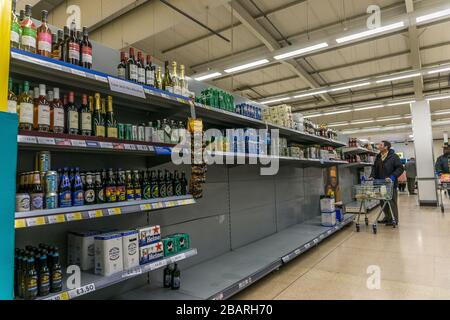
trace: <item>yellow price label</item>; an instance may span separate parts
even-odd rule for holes
[[[140,206],[141,211],[149,210],[153,209],[152,208],[151,204],[145,204]]]
[[[26,219],[27,225],[28,227],[39,226],[45,225],[46,223],[45,217],[37,217],[35,218],[30,218]]]
[[[110,208],[112,209],[108,209],[109,216],[110,215],[120,215],[121,213],[121,209],[119,208]]]
[[[15,220],[15,228],[17,229],[24,228],[26,227],[26,223],[25,219],[17,219],[19,220]]]
[[[170,201],[165,203],[166,207],[171,207],[175,206],[174,202]]]
[[[67,293],[69,292],[64,292],[60,294],[60,300],[69,300],[70,298],[69,294]]]
[[[103,216],[103,211],[101,210],[92,210],[94,211],[89,211],[88,214],[91,219],[98,218],[104,217]]]
[[[74,212],[76,213],[71,213],[66,215],[67,220],[70,221],[78,221],[83,219],[81,212]]]
[[[161,203],[156,203],[152,204],[152,207],[155,209],[159,209],[163,207],[163,204]]]
[[[64,223],[66,221],[65,216],[66,215],[61,214],[59,215],[49,216],[48,219],[50,224]]]

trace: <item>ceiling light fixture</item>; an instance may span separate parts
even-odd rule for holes
[[[378,105],[374,106],[371,106],[359,108],[354,109],[354,111],[362,111],[376,109],[382,108],[385,106],[383,105]]]
[[[396,102],[387,104],[388,108],[389,107],[404,105],[411,104],[416,102],[416,100],[412,100],[408,101]]]
[[[441,100],[450,99],[450,95],[446,95],[448,96],[443,96],[433,97],[427,98],[427,101],[436,101]]]
[[[340,38],[336,39],[336,42],[340,44],[343,43],[368,37],[374,35],[384,33],[393,30],[405,27],[405,23],[403,21],[401,22],[395,23],[393,24],[378,28],[354,34]]]
[[[432,114],[433,116],[442,115],[450,114],[450,111],[448,110],[444,111],[439,111]]]
[[[319,44],[304,48],[289,52],[280,55],[274,56],[274,59],[278,60],[282,60],[287,58],[291,58],[292,57],[297,56],[313,51],[328,47],[329,46],[328,43],[324,42],[325,43],[319,43]]]
[[[351,109],[349,109],[347,110],[334,111],[321,114],[324,116],[333,115],[347,113],[354,111]]]
[[[410,74],[401,76],[397,76],[386,79],[376,81],[377,84],[385,83],[387,82],[391,82],[399,80],[411,78],[418,77],[422,75],[421,73],[413,73],[415,74]]]
[[[355,88],[366,86],[370,85],[372,83],[370,82],[365,82],[365,83],[350,85],[349,85],[342,87],[331,89],[332,92],[344,90]]]
[[[416,22],[419,23],[420,23],[432,20],[438,18],[444,17],[445,16],[450,15],[450,9],[445,9],[447,10],[443,10],[439,11],[429,14],[422,16],[416,18]]]
[[[272,100],[261,102],[261,104],[272,104],[274,103],[286,101],[291,99],[290,97],[286,97],[284,98],[274,99]]]
[[[323,94],[328,92],[328,90],[320,90],[322,91],[313,92],[302,94],[295,96],[293,97],[296,99],[306,97],[317,95]]]
[[[377,119],[374,121],[378,122],[393,121],[405,119],[402,117],[394,117],[392,118]]]
[[[429,75],[438,73],[442,73],[445,72],[450,71],[450,67],[444,67],[446,68],[436,69],[438,70],[433,70],[428,72]]]
[[[365,124],[369,123],[373,123],[375,121],[372,119],[368,120],[354,121],[353,121],[349,124],[354,125]]]
[[[232,73],[248,69],[265,64],[269,63],[270,61],[266,59],[262,59],[262,60],[255,61],[253,62],[238,66],[230,68],[225,70],[226,73]]]
[[[222,73],[218,72],[214,72],[216,73],[213,73],[201,76],[194,78],[194,80],[198,81],[202,81],[218,77],[222,75]]]

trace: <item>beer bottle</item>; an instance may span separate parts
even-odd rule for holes
[[[163,282],[164,288],[170,288],[171,286],[172,278],[172,274],[173,270],[172,265],[168,265],[164,270],[164,277]]]
[[[45,296],[49,294],[50,288],[50,274],[49,269],[47,263],[47,251],[43,250],[41,255],[40,256],[39,265],[39,269],[38,280],[39,278],[38,287],[38,292],[39,296]]]
[[[86,184],[86,173],[82,172],[80,172],[80,176],[83,186],[83,188]]]
[[[187,181],[185,172],[183,172],[181,178],[181,187],[182,195],[187,195],[188,193],[188,181]]]
[[[149,173],[148,171],[144,171],[143,176],[143,182],[142,187],[143,199],[145,200],[149,200],[152,198],[151,189],[151,185],[149,177]]]
[[[93,121],[94,125],[93,124],[94,135],[97,137],[105,137],[105,125],[103,121],[101,107],[101,101],[100,94],[96,93],[95,96],[95,108],[93,117]]]
[[[137,170],[136,169],[133,173],[133,179],[134,193],[134,197],[136,201],[142,200],[142,189],[140,180],[139,171]]]
[[[72,186],[74,182],[75,175],[75,171],[74,168],[70,168],[70,173],[69,175],[71,187],[72,187]]]
[[[165,179],[161,170],[158,170],[158,182],[159,194],[160,198],[166,198],[167,196],[166,187],[166,183]]]
[[[135,198],[134,194],[135,190],[132,179],[132,174],[130,170],[127,170],[126,173],[126,193],[127,201],[134,201],[135,199]]]
[[[175,171],[174,176],[174,195],[178,197],[182,196],[182,187],[178,171]]]
[[[102,178],[102,174],[100,172],[96,172],[95,179],[95,189],[96,203],[98,204],[105,203],[105,188],[104,183]]]
[[[25,276],[25,291],[24,298],[27,300],[31,300],[36,298],[38,294],[38,277],[37,272],[35,268],[35,258],[30,255],[27,260]]]
[[[91,136],[92,134],[92,115],[89,106],[88,101],[88,97],[85,93],[82,96],[82,104],[80,109],[79,124],[80,129],[82,137],[83,136]]]
[[[53,247],[55,248],[52,248],[51,257],[50,274],[50,293],[54,293],[62,291],[62,268],[60,262],[60,260],[59,251],[57,247]]]
[[[171,289],[174,290],[179,290],[181,285],[181,280],[180,275],[181,277],[180,271],[177,264],[175,264],[172,272],[171,285]]]
[[[20,254],[20,249],[16,248],[15,250],[14,263],[14,295],[15,297],[19,297],[19,293],[18,276],[18,272],[20,265],[19,266]]]
[[[118,169],[117,176],[117,185],[116,189],[117,195],[117,201],[119,202],[123,202],[127,200],[126,190],[125,179],[125,173],[122,169]]]
[[[106,124],[107,132],[106,130],[107,135],[105,135],[109,138],[118,138],[118,135],[117,122],[114,115],[113,108],[113,98],[110,96],[108,96],[107,115],[107,119]]]
[[[84,204],[84,190],[83,185],[80,174],[80,169],[77,167],[75,170],[74,181],[72,187],[72,206],[83,206]]]
[[[33,183],[31,192],[30,196],[31,200],[31,210],[43,210],[44,194],[43,187],[41,181],[41,176],[39,171],[35,171],[33,175]]]
[[[166,196],[169,197],[173,197],[173,182],[171,173],[167,170],[165,170],[165,174],[166,188]]]
[[[72,202],[71,185],[67,167],[65,167],[60,181],[59,192],[59,205],[61,208],[70,207],[72,206]]]
[[[116,182],[115,182],[113,169],[109,169],[107,176],[106,189],[106,202],[109,203],[113,203],[117,201]]]
[[[89,171],[86,175],[86,183],[83,185],[85,186],[84,191],[84,196],[85,204],[87,205],[91,205],[96,203],[96,194],[95,187],[93,179],[93,174]]]
[[[153,198],[154,199],[159,198],[159,187],[158,178],[155,171],[152,170],[151,173],[150,186],[151,198]]]

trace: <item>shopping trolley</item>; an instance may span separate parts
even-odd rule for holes
[[[450,174],[441,174],[437,179],[437,188],[439,192],[440,197],[439,201],[440,201],[441,212],[444,213],[445,211],[443,198],[443,192],[445,192],[448,190],[450,190]]]
[[[382,202],[381,209],[374,222],[372,228],[375,235],[378,229],[378,221],[387,205],[389,207],[391,216],[393,223],[394,228],[396,228],[397,223],[393,213],[392,207],[390,202],[393,198],[394,190],[394,185],[392,181],[380,180],[373,180],[371,181],[364,181],[361,185],[357,185],[353,186],[353,189],[356,200],[361,201],[360,209],[358,215],[356,225],[356,231],[360,233],[360,222],[361,214],[364,213],[366,226],[369,226],[369,222],[367,210],[365,210],[367,202],[374,200],[378,200]]]

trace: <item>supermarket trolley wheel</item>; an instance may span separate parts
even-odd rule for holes
[[[360,226],[358,223],[356,226],[356,232],[358,232],[359,234],[360,230]]]
[[[444,213],[445,212],[444,207],[445,206],[441,206],[441,212]]]
[[[377,226],[375,225],[373,225],[373,233],[376,234],[377,234]]]
[[[369,222],[368,218],[365,218],[365,222],[366,226],[369,226]]]

